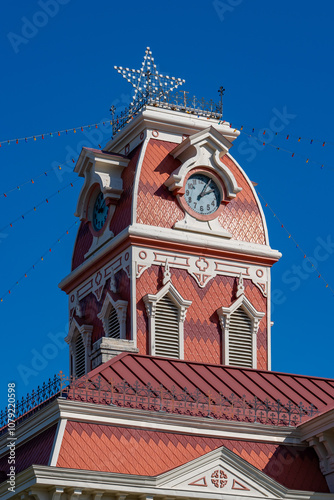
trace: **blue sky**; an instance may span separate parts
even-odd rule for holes
[[[47,133],[110,120],[109,108],[113,103],[120,112],[130,100],[131,88],[113,68],[117,65],[132,68],[140,68],[146,46],[150,46],[160,72],[185,79],[184,89],[199,97],[217,99],[219,86],[225,86],[224,118],[237,127],[243,126],[243,132],[231,151],[277,215],[329,284],[328,289],[268,209],[264,207],[272,246],[284,253],[281,261],[273,267],[272,277],[274,293],[272,343],[273,370],[334,377],[332,355],[334,345],[331,314],[334,304],[334,241],[332,191],[334,173],[332,129],[333,105],[333,4],[328,0],[321,3],[321,9],[306,0],[271,2],[262,0],[172,1],[164,3],[148,0],[144,4],[131,0],[124,2],[73,0],[29,1],[18,0],[3,7],[0,21],[2,65],[0,112],[0,141],[44,133],[46,138],[2,145],[0,152],[1,173],[0,208],[1,212],[0,243],[1,260],[0,305],[3,356],[1,367],[2,388],[0,401],[5,401],[6,382],[15,381],[20,397],[61,369],[68,373],[68,349],[60,340],[67,334],[67,297],[58,287],[58,282],[69,273],[76,226],[56,244],[52,245],[75,221],[74,212],[82,181],[73,172],[72,158],[76,159],[82,146],[104,146],[111,135],[107,126],[50,137]],[[17,286],[12,287],[36,261],[36,265]],[[41,202],[36,211],[20,216]],[[10,190],[26,181],[30,181],[19,189]],[[5,227],[19,216],[13,227]],[[262,146],[264,136],[270,145]],[[295,152],[295,157],[281,149]],[[61,171],[56,167],[66,161]]]

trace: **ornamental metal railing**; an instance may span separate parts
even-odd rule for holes
[[[148,95],[143,95],[135,102],[124,110],[119,115],[115,116],[116,109],[113,105],[110,110],[112,115],[112,132],[114,136],[133,119],[137,116],[144,106],[149,105],[195,115],[199,117],[214,118],[212,119],[222,120],[222,101],[217,103],[212,100],[199,99],[195,96],[189,97],[185,91],[176,91],[174,94],[166,93],[156,97]]]
[[[163,413],[185,415],[225,420],[231,420],[281,426],[296,426],[306,418],[310,418],[318,414],[318,409],[313,405],[295,404],[290,401],[285,402],[266,399],[262,401],[256,397],[248,399],[244,396],[240,397],[234,394],[227,395],[220,392],[203,394],[200,390],[190,391],[185,387],[181,390],[173,386],[169,389],[161,385],[154,387],[150,384],[143,385],[137,381],[130,385],[124,380],[118,384],[98,376],[92,380],[86,376],[77,379],[65,377],[61,372],[26,397],[16,403],[16,424],[40,410],[48,404],[58,398],[87,403],[105,405],[113,408],[118,407]],[[0,434],[6,432],[8,427],[8,410],[0,412]]]
[[[8,431],[8,423],[10,428],[13,423],[17,424],[26,418],[38,411],[61,395],[61,393],[63,376],[61,372],[59,375],[55,375],[46,382],[39,386],[29,394],[21,399],[17,399],[15,403],[6,408],[0,412],[0,435]]]

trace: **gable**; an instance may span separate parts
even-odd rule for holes
[[[269,496],[279,498],[284,496],[285,488],[280,485],[271,478],[254,467],[231,451],[224,447],[218,449],[177,469],[158,478],[158,487],[171,489],[196,491],[198,493],[203,492],[203,494],[216,493],[229,494],[248,497],[265,498]]]

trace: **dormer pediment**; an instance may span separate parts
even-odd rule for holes
[[[174,158],[178,158],[181,162],[185,162],[189,158],[193,156],[197,152],[199,148],[203,147],[214,152],[219,149],[222,156],[228,152],[232,145],[232,143],[227,139],[217,130],[212,126],[211,126],[188,137],[179,144],[171,153]]]
[[[237,184],[235,177],[229,169],[222,163],[221,159],[229,150],[233,144],[227,139],[217,130],[212,126],[187,138],[170,153],[175,158],[181,161],[181,165],[170,176],[164,184],[168,187],[170,191],[177,192],[182,189],[186,175],[193,168],[199,166],[211,169],[219,175],[226,189],[226,196],[229,200],[234,198],[241,189]]]
[[[87,220],[89,204],[92,192],[98,188],[103,193],[107,206],[116,203],[123,191],[122,173],[124,169],[128,164],[130,160],[120,155],[89,148],[83,148],[77,162],[74,170],[80,177],[84,177],[85,181],[80,193],[75,214],[82,220]]]

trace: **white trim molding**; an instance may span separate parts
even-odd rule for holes
[[[231,127],[229,122],[203,116],[198,117],[179,111],[146,105],[138,115],[126,126],[118,133],[116,137],[109,141],[105,147],[105,151],[110,151],[127,154],[133,150],[143,139],[152,137],[159,140],[166,140],[170,142],[181,143],[185,136],[190,136],[203,129],[207,129],[209,124],[214,126],[228,141],[232,142],[240,135],[240,131]],[[152,133],[157,130],[160,136],[156,137]]]
[[[164,296],[168,295],[170,299],[174,302],[178,309],[179,343],[179,359],[184,359],[184,323],[187,309],[193,302],[183,298],[170,281],[168,281],[164,287],[156,294],[148,294],[143,297],[149,321],[149,335],[151,347],[150,352],[151,356],[156,354],[155,338],[156,322],[156,310],[157,304]]]
[[[313,447],[317,454],[319,459],[319,463],[321,471],[325,477],[329,488],[331,492],[334,492],[334,434],[332,430],[331,432],[327,432],[319,433],[318,435],[308,439],[309,445]]]
[[[195,167],[201,166],[206,167],[217,173],[225,186],[227,199],[233,199],[241,189],[238,185],[232,172],[222,163],[221,159],[228,151],[232,144],[217,130],[211,126],[187,138],[170,153],[175,158],[181,160],[181,166],[175,170],[165,182],[165,184],[172,192],[177,191],[183,188],[185,178],[188,172]]]
[[[80,192],[77,204],[75,215],[80,218],[80,221],[90,223],[90,229],[93,235],[93,241],[88,251],[85,255],[85,259],[115,236],[109,228],[110,222],[114,214],[117,202],[120,198],[123,191],[123,184],[122,175],[124,168],[128,166],[130,160],[121,156],[103,151],[83,147],[74,170],[80,177],[84,177],[84,183]],[[108,207],[108,214],[102,229],[99,231],[94,230],[92,223],[93,210],[96,198],[101,191],[105,202]]]
[[[62,442],[64,435],[67,422],[67,420],[65,419],[59,419],[56,434],[54,439],[53,448],[50,455],[49,462],[48,466],[56,466],[57,464],[58,459]]]
[[[245,498],[252,500],[258,500],[264,498],[271,500],[333,500],[333,494],[301,490],[291,490],[285,487],[232,452],[223,448],[214,451],[158,476],[142,476],[131,474],[125,474],[34,465],[25,470],[17,475],[15,493],[8,492],[7,483],[3,482],[0,487],[0,496],[5,500],[9,499],[18,500],[32,498],[36,500],[74,500],[91,498],[95,500],[100,499],[102,495],[107,499],[114,498],[121,500],[128,498],[135,500],[147,500],[155,498],[184,500],[209,498],[213,500],[221,500],[222,498],[239,500]],[[212,470],[220,473],[219,478],[226,477],[226,485],[221,483],[210,488]],[[203,470],[208,478],[204,484],[201,474]],[[189,484],[194,477],[199,479],[193,485]],[[188,481],[181,482],[181,478]]]
[[[142,429],[153,428],[160,431],[188,434],[209,437],[220,437],[224,435],[226,439],[243,439],[247,441],[253,440],[263,442],[283,443],[287,445],[301,445],[305,446],[306,442],[300,431],[300,427],[279,426],[252,422],[245,422],[230,420],[223,420],[164,412],[158,412],[147,410],[136,411],[132,408],[105,405],[88,402],[67,400],[63,398],[58,398],[18,424],[16,428],[17,447],[53,425],[57,424],[61,419],[97,423],[105,425],[138,427]],[[8,453],[8,434],[3,434],[0,438],[0,457]]]
[[[223,334],[223,364],[230,365],[229,352],[230,354],[229,335],[231,315],[238,309],[241,308],[247,315],[250,318],[252,326],[252,368],[257,368],[257,334],[260,321],[265,315],[265,313],[257,311],[255,308],[243,293],[242,293],[236,301],[229,307],[222,307],[217,310]]]
[[[115,204],[119,199],[123,191],[123,182],[121,176],[124,169],[128,164],[130,160],[121,156],[97,150],[83,147],[76,164],[74,171],[81,177],[85,178],[84,184],[79,195],[78,202],[75,215],[85,222],[89,216],[88,212],[91,192],[93,186],[97,184],[103,193],[107,204]]]
[[[214,127],[211,126],[188,137],[179,144],[174,149],[170,154],[182,163],[169,177],[164,183],[168,188],[178,199],[185,213],[185,218],[175,223],[174,229],[214,235],[230,239],[232,235],[222,227],[218,221],[223,205],[235,198],[242,188],[238,186],[235,177],[228,167],[220,159],[226,154],[232,145],[230,141],[226,138]],[[212,218],[204,219],[187,209],[187,205],[184,201],[184,197],[186,180],[191,173],[203,169],[210,176],[215,174],[219,179],[219,189],[221,192],[221,205],[212,216]]]
[[[313,418],[299,425],[299,429],[301,433],[302,438],[312,446],[318,455],[320,468],[326,479],[329,488],[331,492],[334,492],[334,410],[331,409],[319,415],[314,416]]]

